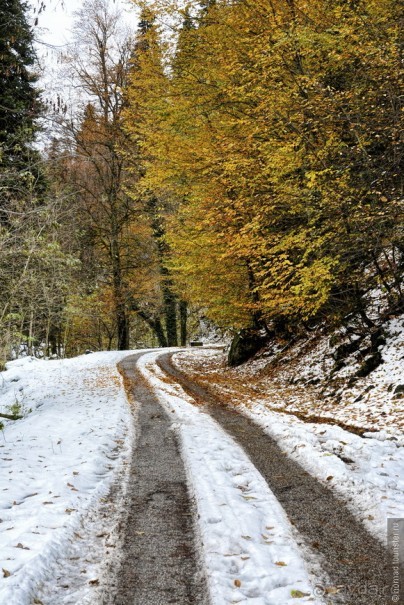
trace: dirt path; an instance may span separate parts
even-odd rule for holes
[[[118,366],[134,399],[141,404],[137,423],[137,446],[133,454],[131,477],[127,501],[129,511],[124,532],[123,557],[117,580],[118,591],[113,602],[116,605],[208,605],[206,582],[200,569],[194,541],[193,506],[189,499],[185,471],[174,433],[170,430],[171,422],[135,367],[139,354],[127,357]]]
[[[274,440],[268,436],[250,420],[231,408],[221,405],[202,387],[192,381],[171,363],[172,354],[165,354],[158,361],[160,368],[182,385],[184,389],[200,403],[207,405],[206,409],[237,441],[245,450],[254,464],[264,477],[277,498],[284,508],[289,518],[307,544],[319,553],[324,571],[328,574],[331,583],[327,597],[330,603],[344,603],[350,605],[386,605],[391,602],[388,595],[389,583],[389,574],[387,553],[384,547],[366,531],[360,522],[352,515],[343,502],[296,463],[285,455]],[[318,595],[323,591],[319,588]]]

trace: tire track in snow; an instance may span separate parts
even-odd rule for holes
[[[205,410],[242,446],[256,467],[262,474],[293,524],[309,546],[315,549],[321,557],[324,570],[329,577],[332,585],[326,598],[333,603],[345,603],[352,605],[385,605],[389,602],[388,583],[389,573],[387,552],[378,540],[368,534],[362,525],[347,508],[342,500],[338,499],[331,491],[310,475],[296,463],[285,455],[275,441],[267,435],[249,419],[232,409],[222,405],[199,385],[192,381],[172,364],[172,352],[158,358],[157,363],[162,370],[182,386],[185,391],[200,403],[206,404]],[[338,591],[333,596],[335,586]],[[321,586],[317,591],[321,595]]]
[[[319,569],[317,557],[311,557],[306,548],[310,563],[304,560],[296,541],[292,527],[284,511],[262,476],[250,460],[240,445],[212,418],[194,405],[179,384],[168,377],[156,364],[156,359],[163,354],[158,351],[140,358],[138,368],[149,384],[163,407],[173,415],[173,428],[178,435],[187,472],[190,491],[195,494],[198,514],[198,531],[207,573],[208,583],[212,604],[217,605],[228,603],[263,605],[294,605],[298,602],[324,605],[325,601],[316,597],[313,580],[326,577]]]
[[[138,437],[132,460],[127,498],[127,516],[125,524],[121,565],[116,582],[117,590],[112,602],[117,605],[208,605],[206,582],[200,567],[194,541],[193,506],[188,495],[186,475],[175,435],[171,429],[171,421],[136,368],[136,362],[143,354],[128,356],[118,366],[125,379],[125,384],[132,398],[140,404],[137,427]]]

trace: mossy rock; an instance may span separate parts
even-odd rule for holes
[[[393,397],[395,399],[400,399],[404,398],[404,385],[400,384],[395,387]]]
[[[382,329],[379,329],[371,335],[371,342],[373,350],[375,351],[380,347],[386,345],[387,340],[386,339],[385,335]]]
[[[346,362],[342,359],[339,359],[334,365],[331,371],[331,374],[337,373],[338,372],[343,368],[346,366]]]

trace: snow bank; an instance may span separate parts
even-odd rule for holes
[[[122,471],[129,455],[132,435],[130,413],[122,383],[115,364],[128,353],[96,353],[67,360],[43,361],[32,358],[19,359],[7,364],[7,370],[0,375],[0,411],[6,414],[15,403],[24,412],[24,418],[17,421],[5,421],[5,427],[0,439],[0,566],[0,605],[30,605],[38,590],[43,590],[49,580],[56,592],[57,578],[52,578],[52,571],[60,559],[67,559],[83,537],[80,533],[89,514],[99,506],[117,474]],[[83,596],[97,584],[90,576],[83,584]],[[87,570],[77,570],[82,579]]]

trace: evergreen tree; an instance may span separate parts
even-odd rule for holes
[[[7,226],[9,222],[10,211],[20,210],[25,203],[32,204],[35,197],[44,192],[44,177],[39,165],[39,153],[32,146],[38,128],[37,121],[42,109],[38,90],[35,86],[37,79],[34,69],[36,59],[33,44],[33,33],[27,21],[27,4],[18,0],[0,0],[0,176],[0,224]]]
[[[38,91],[35,85],[37,77],[33,70],[35,63],[35,54],[33,46],[33,32],[27,21],[27,3],[20,0],[0,0],[0,136],[1,160],[3,165],[15,164],[16,159],[20,164],[31,154],[30,147],[37,129],[36,121],[40,114],[41,108]]]

